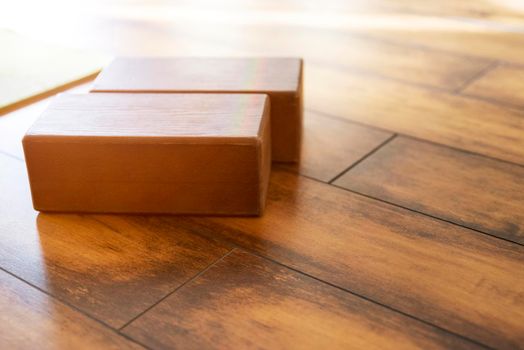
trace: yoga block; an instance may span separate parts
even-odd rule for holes
[[[215,215],[260,215],[263,211],[267,189],[271,162],[269,104],[267,94],[110,94],[101,93],[80,95],[66,94],[58,96],[24,136],[23,143],[34,207],[41,211],[72,212],[123,213],[208,214]]]
[[[303,67],[302,60],[297,58],[118,58],[101,72],[95,81],[91,92],[111,92],[200,93],[267,93],[271,100],[272,150],[272,161],[293,162],[299,160],[302,129],[303,102],[302,85]]]

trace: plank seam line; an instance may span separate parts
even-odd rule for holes
[[[463,149],[456,147],[433,141],[419,137],[390,130],[361,122],[336,115],[308,108],[307,111],[318,114],[323,116],[341,121],[352,124],[363,126],[371,129],[390,133],[394,133],[402,137],[408,138],[422,142],[443,147],[454,150],[459,152],[476,156],[507,164],[524,168],[524,164],[517,163],[512,161],[506,160],[483,154],[473,151]]]
[[[351,66],[346,66],[313,59],[307,61],[312,63],[316,66],[334,71],[340,71],[362,76],[375,78],[379,80],[396,82],[404,85],[434,93],[439,93],[444,95],[457,97],[474,102],[481,102],[513,111],[521,113],[524,109],[524,107],[515,105],[510,103],[496,100],[477,95],[469,94],[461,94],[456,92],[457,88],[449,88],[426,84],[393,77],[368,69],[364,69]],[[493,68],[504,63],[503,61],[497,60],[490,63],[486,69],[490,71],[489,67],[494,64]],[[463,84],[466,84],[470,81],[468,80]]]
[[[494,349],[492,347],[463,335],[449,330],[419,318],[418,317],[402,311],[388,305],[375,300],[346,288],[337,285],[292,267],[273,259],[246,248],[232,244],[237,249],[243,251],[290,270],[324,284],[355,296],[358,298],[365,300],[371,303],[387,309],[395,313],[397,313],[437,329],[443,332],[457,337],[470,342],[487,349]]]
[[[460,52],[454,50],[441,47],[433,46],[414,41],[409,38],[402,39],[400,40],[385,36],[381,34],[375,34],[367,32],[352,32],[345,29],[337,28],[329,29],[331,28],[315,28],[318,30],[328,31],[334,35],[346,37],[346,36],[353,37],[358,37],[358,38],[399,47],[417,49],[421,51],[439,53],[458,58],[461,58],[470,61],[489,61],[493,58],[476,54],[471,54]],[[460,18],[448,17],[459,22],[460,22]]]
[[[387,204],[396,207],[403,209],[440,221],[460,227],[485,235],[514,244],[521,246],[524,246],[524,244],[517,242],[501,237],[495,235],[481,230],[458,223],[439,217],[410,208],[369,195],[347,188],[335,184],[331,184],[318,179],[295,171],[284,167],[279,167],[280,170],[296,175],[300,176],[324,185],[329,185],[348,192]]]
[[[328,184],[331,184],[338,179],[365,160],[391,141],[395,138],[396,138],[397,134],[393,134],[384,141],[367,153],[362,157],[352,164],[350,165],[344,170],[329,181]]]
[[[449,88],[412,81],[407,80],[386,75],[369,69],[359,68],[352,66],[344,66],[339,64],[313,59],[307,60],[316,66],[334,71],[340,71],[350,73],[356,75],[375,78],[384,81],[390,81],[430,92],[444,94],[444,95],[457,97],[476,102],[480,101],[491,105],[518,112],[522,113],[524,107],[505,102],[492,99],[477,95],[469,94],[461,94],[456,91],[462,89],[466,85],[480,77],[486,69],[486,73],[497,66],[504,64],[504,62],[500,60],[491,61],[486,67],[481,70],[478,78],[475,74],[472,78],[468,79],[458,88]],[[508,65],[512,65],[510,62]]]
[[[468,98],[477,98],[485,101],[489,100],[479,96],[463,94],[461,93],[470,86],[475,82],[484,77],[490,72],[500,66],[500,61],[494,61],[489,64],[478,72],[465,81],[462,85],[452,91],[454,94]],[[491,100],[490,103],[494,103]]]
[[[472,94],[462,91],[461,91],[459,95],[462,96],[474,99],[481,99],[485,101],[489,101],[490,103],[500,105],[505,107],[506,108],[514,110],[518,112],[520,112],[524,110],[524,105],[522,104],[515,103],[511,102],[504,102],[488,97]]]
[[[110,330],[117,335],[122,337],[144,348],[150,350],[154,350],[148,346],[147,346],[123,333],[119,332],[119,330],[114,328],[108,324],[92,316],[76,306],[71,304],[59,297],[52,294],[32,283],[20,277],[8,270],[1,266],[0,265],[0,270],[6,273],[22,282],[30,287],[35,289],[53,299],[61,303],[65,306],[80,314],[89,319]]]
[[[410,211],[436,220],[444,222],[479,233],[485,235],[489,236],[493,238],[501,240],[506,242],[524,247],[524,244],[502,237],[467,226],[463,224],[458,223],[430,214],[426,213],[407,207],[382,199],[369,195],[350,189],[334,184],[330,184],[330,185],[343,190],[365,197],[369,199],[376,200],[386,204]]]
[[[2,154],[13,159],[24,162],[24,159],[23,159],[8,152],[6,152],[2,150],[0,150],[0,154]]]
[[[163,301],[176,292],[188,284],[197,279],[211,268],[220,262],[232,253],[235,249],[234,247],[219,258],[215,260],[206,267],[184,282],[162,297],[154,303],[138,314],[131,319],[119,328],[119,333],[124,334],[122,331],[125,328]]]
[[[500,237],[490,233],[482,231],[481,230],[458,223],[436,216],[407,207],[376,197],[369,195],[347,188],[334,184],[328,183],[310,176],[296,172],[291,169],[288,169],[284,167],[281,167],[280,170],[297,175],[298,175],[321,184],[328,185],[332,186],[345,191],[350,192],[363,197],[374,200],[399,208],[424,216],[456,226],[476,232],[485,235],[489,236],[496,239],[505,241],[515,245],[524,246],[523,243],[516,242],[506,238]]]

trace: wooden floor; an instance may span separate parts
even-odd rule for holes
[[[516,0],[400,0],[252,1],[232,0],[219,4],[213,0],[198,8],[190,1],[136,1],[132,2],[86,0],[79,3],[54,1],[16,5],[0,14],[0,20],[10,28],[47,42],[115,55],[303,56],[305,60],[305,134],[302,163],[298,166],[273,166],[267,210],[263,218],[231,218],[38,214],[32,209],[20,140],[26,129],[46,106],[48,99],[0,117],[0,349],[195,348],[333,349],[486,348],[509,349],[524,348],[524,3]]]

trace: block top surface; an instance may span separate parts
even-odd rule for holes
[[[298,93],[302,71],[302,60],[298,58],[145,58],[130,58],[122,57],[114,60],[95,80],[92,91],[179,92],[197,92],[201,91],[210,92],[275,92]]]
[[[198,139],[216,142],[226,139],[256,140],[261,130],[262,120],[266,117],[268,97],[262,94],[155,94],[97,93],[95,94],[62,94],[56,97],[47,109],[26,133],[26,137],[38,136],[111,137],[124,140],[131,138],[162,138],[178,142],[192,142]]]

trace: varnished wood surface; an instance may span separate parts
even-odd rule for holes
[[[337,180],[334,184],[377,198],[435,216],[522,244],[524,244],[524,167],[489,159],[440,146],[401,137],[397,137],[374,154]]]
[[[99,349],[144,349],[140,345],[128,340],[102,325],[65,305],[42,292],[35,289],[0,269],[0,305],[2,312],[0,318],[1,322],[0,331],[0,346],[4,349]]]
[[[304,134],[302,143],[301,158],[297,164],[289,164],[285,166],[302,174],[325,182],[329,182],[348,167],[363,158],[372,150],[394,135],[388,132],[356,124],[318,113],[307,111],[304,118]]]
[[[479,97],[499,103],[506,104],[519,108],[524,108],[524,66],[499,65],[471,84],[464,90],[464,94]]]
[[[523,341],[521,329],[524,319],[524,302],[521,297],[524,286],[524,247],[453,225],[355,194],[277,169],[273,169],[265,215],[258,219],[227,218],[191,219],[187,227],[199,226],[198,232],[210,237],[221,237],[233,244],[249,249],[313,276],[449,330],[493,347],[512,348]],[[178,228],[181,219],[166,218],[161,222]]]
[[[302,347],[435,348],[486,347],[498,349],[524,349],[524,252],[521,244],[522,204],[521,167],[524,163],[524,143],[521,71],[524,57],[524,9],[520,1],[465,0],[436,2],[405,0],[348,1],[326,0],[248,2],[240,0],[194,2],[184,1],[38,1],[13,2],[0,11],[2,25],[48,44],[117,56],[304,57],[305,134],[300,165],[276,169],[272,175],[267,213],[262,218],[159,217],[96,215],[38,215],[31,207],[20,139],[49,100],[0,116],[0,267],[24,281],[1,296],[16,294],[2,310],[1,340],[9,340],[8,349],[43,348],[72,347],[69,334],[80,334],[88,347],[109,347],[114,334],[155,348],[202,344],[221,348]],[[48,294],[52,304],[31,297],[36,287]],[[72,329],[58,315],[67,314],[76,320]],[[37,301],[15,307],[20,299]],[[100,343],[91,343],[96,333]]]
[[[306,64],[306,73],[307,78],[305,87],[306,107],[345,118],[454,147],[513,162],[524,164],[524,111],[501,106],[448,93],[411,86],[367,75],[348,72]]]
[[[0,203],[0,266],[104,322],[117,328],[147,308],[182,283],[226,253],[227,249],[224,245],[183,232],[175,231],[171,228],[164,230],[156,225],[152,226],[148,217],[95,216],[56,214],[39,214],[32,209],[25,167],[22,162],[0,154],[0,166],[2,173],[0,180],[0,192],[2,196]]]
[[[459,88],[490,65],[494,61],[472,56],[460,56],[451,54],[446,51],[407,46],[391,42],[385,42],[379,38],[344,33],[336,30],[328,29],[317,30],[313,29],[290,27],[285,30],[268,25],[261,25],[239,30],[237,26],[225,24],[215,31],[202,33],[202,29],[192,28],[186,33],[195,39],[225,46],[233,52],[248,52],[253,55],[299,55],[304,57],[306,61],[338,68],[368,72],[404,82],[424,85],[451,91]]]
[[[192,349],[256,348],[263,349],[394,349],[400,347],[404,349],[467,349],[478,348],[475,344],[389,310],[268,261],[241,251],[235,250],[196,279],[186,285],[178,292],[160,303],[144,316],[124,328],[123,332],[154,348],[167,349],[178,347]],[[412,330],[408,335],[404,331],[405,326]]]

